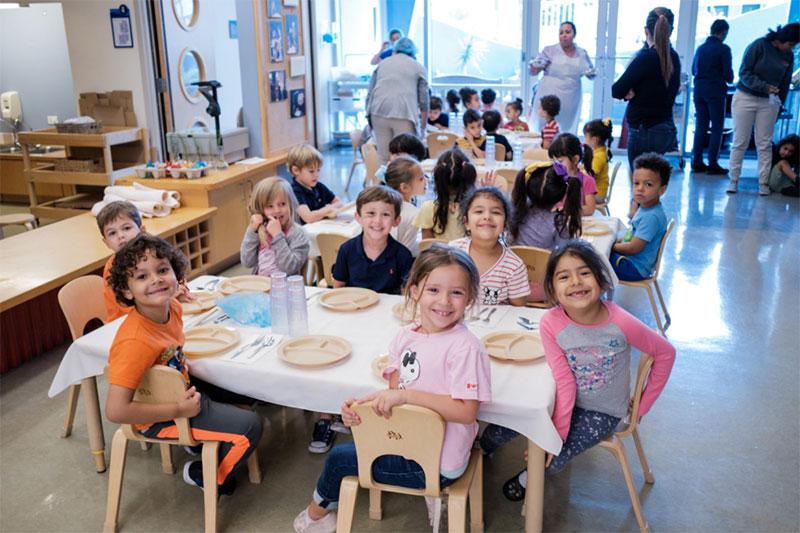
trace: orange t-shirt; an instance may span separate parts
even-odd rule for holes
[[[146,372],[153,366],[160,364],[174,368],[182,372],[188,384],[189,378],[188,369],[182,347],[185,340],[183,329],[181,304],[173,299],[170,303],[170,319],[164,324],[158,324],[141,315],[134,307],[118,330],[110,349],[108,364],[108,381],[112,384],[135,390]]]
[[[106,263],[104,267],[102,276],[105,282],[103,294],[107,315],[106,322],[110,322],[126,314],[130,313],[133,308],[134,307],[124,306],[117,301],[113,290],[109,284],[109,279],[110,271],[115,255],[113,253]]]

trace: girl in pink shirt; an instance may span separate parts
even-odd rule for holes
[[[591,216],[596,208],[596,201],[597,187],[592,168],[593,152],[589,146],[581,143],[577,136],[569,133],[564,133],[557,136],[550,145],[548,149],[548,156],[566,168],[567,176],[576,177],[581,181],[582,209],[582,216]],[[563,200],[555,206],[559,209],[563,208]]]
[[[371,402],[376,414],[389,418],[393,408],[407,403],[426,407],[439,413],[446,422],[445,433],[441,454],[440,487],[450,486],[465,471],[478,426],[476,419],[480,403],[491,400],[490,364],[484,345],[463,324],[464,311],[474,303],[478,294],[479,276],[474,263],[465,252],[447,246],[435,245],[420,253],[412,269],[405,289],[406,305],[414,308],[410,314],[421,318],[419,322],[402,328],[391,344],[389,351],[390,358],[383,375],[389,380],[389,389],[374,393],[360,400],[348,399],[342,406],[342,420],[348,426],[358,425],[361,421],[351,407],[354,403]],[[335,532],[337,518],[331,511],[337,507],[341,480],[346,476],[358,476],[357,456],[354,442],[334,447],[328,456],[311,502],[294,520],[295,532]],[[373,463],[372,470],[374,481],[411,488],[425,488],[425,474],[419,465],[400,456],[382,456]]]
[[[543,317],[540,326],[545,355],[556,383],[556,393],[552,421],[564,443],[558,456],[548,454],[545,465],[547,473],[556,473],[576,456],[610,436],[629,411],[631,347],[652,355],[654,360],[641,400],[639,414],[644,417],[665,386],[675,359],[675,349],[669,342],[612,302],[601,300],[601,295],[612,286],[605,265],[590,244],[575,240],[567,243],[552,254],[548,262],[544,283],[547,294],[558,304]],[[515,432],[498,426],[488,426],[481,439],[481,446],[488,454],[515,436]],[[524,496],[528,472],[522,471],[503,486],[504,495],[514,501],[521,500]]]

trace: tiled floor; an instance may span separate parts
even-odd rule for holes
[[[631,445],[628,452],[650,526],[655,531],[798,531],[800,527],[800,386],[800,336],[797,322],[800,317],[800,229],[798,225],[798,201],[777,196],[757,197],[755,179],[743,179],[739,195],[725,195],[725,178],[676,173],[663,200],[667,213],[678,225],[667,245],[661,279],[673,322],[668,334],[679,353],[669,384],[640,429],[656,481],[653,486],[645,486]],[[0,381],[0,531],[97,531],[103,524],[107,476],[94,473],[81,409],[71,438],[59,439],[66,397],[47,399],[46,392],[66,345],[4,376]],[[269,421],[258,451],[265,474],[262,486],[249,485],[242,474],[236,496],[220,500],[220,529],[231,531],[289,531],[293,517],[307,502],[324,459],[305,451],[313,416],[299,411],[270,406],[258,409]],[[610,453],[593,449],[545,484],[545,530],[637,530],[621,473]],[[188,531],[202,528],[202,498],[199,491],[184,484],[178,476],[164,476],[160,471],[157,451],[144,452],[131,445],[119,525],[127,531]],[[499,492],[502,482],[522,466],[522,441],[504,447],[485,466],[485,523],[487,531],[522,530],[521,506],[507,502]],[[386,496],[383,522],[369,521],[364,493],[355,514],[357,531],[425,531],[425,505],[408,497]],[[350,167],[350,150],[325,155],[324,180],[340,195]],[[646,322],[654,324],[645,294],[622,287],[614,299]],[[621,176],[614,194],[612,214],[623,214],[627,196],[627,180]],[[352,195],[359,189],[360,170],[349,190]],[[106,423],[108,443],[115,427]]]

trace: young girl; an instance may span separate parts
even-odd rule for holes
[[[373,402],[373,409],[378,415],[390,417],[394,406],[406,404],[423,406],[438,412],[446,422],[445,438],[442,448],[440,486],[444,488],[456,481],[465,471],[478,426],[476,418],[480,403],[491,401],[490,363],[484,345],[462,322],[466,309],[475,302],[480,277],[473,262],[464,252],[442,245],[435,245],[421,253],[410,272],[405,291],[406,303],[419,313],[420,321],[401,329],[389,346],[390,361],[382,373],[389,382],[389,389],[374,393],[361,400],[347,399],[342,406],[342,418],[346,425],[353,426],[362,422],[351,408],[354,403]],[[313,501],[294,519],[295,532],[333,532],[336,528],[336,516],[331,512],[337,505],[342,477],[358,475],[358,465],[354,442],[335,446],[329,454],[313,495]],[[425,476],[419,465],[400,456],[382,456],[372,464],[374,481],[412,488],[424,488]],[[406,370],[413,367],[419,371],[413,372]],[[405,364],[406,359],[412,361],[412,365]]]
[[[436,200],[430,200],[423,203],[415,220],[415,225],[421,229],[423,238],[434,238],[449,241],[464,237],[464,230],[458,217],[459,203],[467,192],[475,186],[477,176],[475,167],[470,163],[466,155],[457,147],[440,154],[433,172],[436,195]]]
[[[507,121],[503,127],[512,131],[522,131],[527,132],[529,129],[528,124],[520,119],[523,109],[523,100],[517,97],[515,100],[506,104],[505,109],[505,113]]]
[[[557,135],[548,149],[548,154],[550,158],[559,162],[567,169],[569,176],[578,178],[581,182],[582,212],[583,216],[590,216],[595,212],[597,187],[593,175],[592,166],[593,155],[592,150],[588,145],[583,145],[575,135],[568,133]],[[584,173],[579,167],[579,163],[583,163]],[[563,204],[559,203],[556,207],[561,208]]]
[[[613,139],[612,134],[612,123],[610,118],[604,119],[596,119],[586,123],[583,130],[585,142],[592,149],[593,153],[591,166],[595,179],[598,191],[597,195],[597,199],[601,201],[605,200],[607,195],[609,182],[608,169],[608,163],[612,156],[611,145]]]
[[[774,151],[772,169],[769,176],[769,187],[774,192],[779,192],[785,196],[796,197],[800,196],[800,184],[798,181],[798,162],[800,158],[799,154],[800,146],[797,145],[800,140],[797,134],[792,134],[781,140]]]
[[[451,242],[450,245],[467,252],[476,264],[480,274],[480,289],[478,300],[483,305],[511,304],[517,306],[524,305],[530,292],[526,267],[522,260],[503,244],[500,239],[506,230],[510,217],[511,209],[508,202],[499,189],[492,187],[482,187],[469,192],[461,205],[461,216],[468,236]]]
[[[445,100],[447,101],[448,109],[448,114],[455,113],[459,113],[459,103],[462,101],[458,93],[455,89],[451,89],[446,92]]]
[[[418,208],[412,203],[413,198],[425,194],[427,182],[420,164],[413,158],[402,154],[388,164],[384,177],[385,181],[388,186],[398,191],[403,196],[403,203],[400,215],[401,219],[400,225],[392,229],[391,235],[408,249],[415,258],[419,254],[420,229],[413,224],[419,212]]]
[[[296,219],[297,201],[288,182],[278,177],[271,177],[260,180],[254,188],[251,196],[249,208],[251,215],[250,223],[245,231],[240,250],[240,258],[242,265],[253,268],[253,274],[268,276],[278,271],[284,272],[288,275],[300,274],[307,261],[310,243],[305,233],[300,226],[294,223]]]
[[[675,349],[669,342],[613,302],[601,300],[601,295],[611,287],[609,274],[602,260],[588,243],[575,240],[567,243],[551,255],[546,268],[545,287],[548,297],[558,305],[546,313],[541,321],[541,336],[546,358],[556,383],[555,404],[551,420],[564,443],[558,456],[548,454],[545,465],[547,474],[559,472],[573,458],[608,437],[629,411],[631,346],[655,358],[641,399],[639,415],[645,416],[665,386],[675,359]],[[483,433],[480,446],[489,454],[515,436],[515,432],[503,427],[491,425]],[[507,498],[519,502],[524,496],[528,472],[524,471],[505,483],[503,490]]]

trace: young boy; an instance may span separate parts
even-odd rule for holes
[[[394,137],[389,144],[389,149],[390,155],[389,160],[390,162],[402,155],[407,155],[421,162],[426,156],[426,148],[416,135],[408,133],[401,133]]]
[[[118,301],[132,308],[118,330],[109,352],[108,369],[109,388],[106,405],[106,416],[112,423],[133,424],[148,438],[174,438],[177,434],[174,418],[189,417],[194,439],[220,440],[219,463],[216,480],[220,494],[232,494],[236,484],[232,472],[245,463],[249,455],[256,447],[262,430],[260,417],[252,411],[213,401],[192,386],[188,387],[183,397],[175,403],[150,404],[134,401],[134,395],[143,376],[154,365],[165,365],[181,372],[188,386],[189,378],[187,363],[182,350],[184,339],[181,306],[175,300],[179,279],[183,279],[187,263],[186,258],[163,239],[140,233],[115,255],[110,274],[109,282]],[[187,484],[204,487],[201,460],[186,462],[182,477]]]
[[[459,94],[461,98],[463,107],[465,112],[470,109],[477,111],[480,109],[480,100],[477,91],[468,87],[464,87],[459,90]]]
[[[449,126],[449,116],[442,111],[442,100],[438,97],[434,96],[430,98],[430,110],[428,116],[428,130],[446,130]]]
[[[336,215],[336,208],[342,203],[332,191],[319,181],[321,168],[323,160],[320,152],[308,144],[291,148],[287,157],[287,165],[293,177],[292,184],[292,189],[298,201],[298,215],[302,224],[314,222]]]
[[[131,308],[120,304],[117,300],[113,291],[108,282],[111,268],[115,255],[125,244],[133,239],[145,230],[138,210],[132,203],[125,201],[114,201],[103,207],[97,216],[97,223],[104,243],[113,253],[109,258],[104,267],[102,276],[105,281],[103,293],[107,315],[106,321],[110,322],[130,312]]]
[[[560,130],[559,124],[555,119],[560,111],[560,99],[554,95],[542,96],[540,100],[539,116],[545,121],[545,123],[541,132],[543,149],[548,149],[553,139],[559,134]]]
[[[496,100],[497,92],[490,88],[486,88],[481,91],[480,98],[483,105],[480,112],[485,112],[490,110],[494,110],[494,104]]]
[[[391,229],[399,225],[403,199],[398,192],[385,186],[378,186],[365,189],[357,196],[355,218],[362,227],[362,233],[346,242],[340,247],[332,273],[335,288],[348,286],[369,288],[377,292],[392,294],[399,294],[402,285],[412,266],[413,258],[409,250],[390,236]]]
[[[472,158],[483,158],[485,154],[481,147],[485,145],[485,137],[481,135],[482,123],[481,116],[475,109],[469,109],[463,114],[464,136],[457,140],[457,145],[468,155]]]
[[[671,173],[671,166],[661,155],[651,153],[641,155],[634,160],[633,186],[634,202],[639,205],[631,222],[631,227],[624,237],[619,238],[613,246],[610,260],[619,280],[636,281],[649,278],[655,265],[661,240],[667,227],[667,219],[659,198],[665,193]]]
[[[490,136],[494,137],[496,145],[501,145],[505,147],[505,154],[504,159],[507,161],[511,161],[513,157],[513,150],[511,145],[508,140],[504,135],[496,133],[502,121],[502,116],[497,110],[489,110],[484,112],[482,116],[483,128],[485,129],[487,138]],[[485,149],[486,139],[479,147],[485,154]]]

